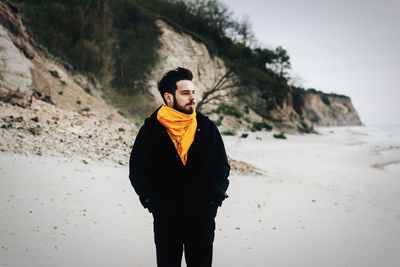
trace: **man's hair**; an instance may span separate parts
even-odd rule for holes
[[[181,67],[177,67],[177,68],[170,70],[164,74],[164,76],[157,82],[158,89],[165,103],[164,97],[163,96],[165,92],[168,92],[174,95],[177,88],[177,84],[176,83],[181,80],[192,80],[193,76],[192,72],[188,69]]]

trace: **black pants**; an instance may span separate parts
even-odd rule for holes
[[[215,219],[217,207],[208,203],[204,208],[188,211],[183,210],[175,211],[158,209],[153,211],[154,223],[154,234],[157,256],[157,267],[180,267],[181,265],[183,250],[185,255],[185,259],[188,267],[212,267],[212,262],[213,246],[215,226]]]

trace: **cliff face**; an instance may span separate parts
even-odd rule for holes
[[[352,104],[350,97],[318,93],[310,92],[306,92],[302,95],[303,103],[299,112],[303,117],[307,121],[314,125],[321,126],[351,126],[362,125],[362,123],[357,112]]]
[[[15,9],[14,11],[10,5],[3,1],[0,4],[0,85],[0,93],[2,96],[10,94],[17,95],[25,98],[31,94],[32,75],[31,70],[33,65],[30,59],[34,59],[34,53],[29,41],[29,37],[27,33],[20,17],[15,14]]]
[[[32,77],[31,73],[32,63],[14,44],[7,33],[7,30],[0,24],[0,88],[0,92],[4,94],[9,93],[17,93],[22,95],[29,93],[32,82]]]
[[[293,101],[293,92],[290,91],[285,99],[280,105],[276,104],[271,105],[267,100],[263,99],[261,91],[255,90],[239,97],[231,96],[224,102],[235,106],[243,115],[242,121],[226,115],[221,125],[221,129],[242,129],[249,128],[252,123],[264,120],[275,127],[284,130],[302,130],[309,129],[313,126],[328,126],[361,125],[360,119],[349,98],[317,93],[305,93],[301,95],[302,107],[295,109]],[[159,61],[156,65],[148,81],[150,91],[154,98],[155,107],[163,103],[158,91],[156,83],[165,72],[178,66],[182,66],[191,69],[194,74],[194,82],[196,86],[198,102],[201,100],[201,96],[217,82],[219,78],[229,71],[223,60],[216,56],[211,56],[204,44],[197,41],[190,35],[178,31],[162,20],[157,20],[156,23],[162,33],[160,37]],[[212,105],[205,105],[204,111],[212,111],[219,103]],[[218,121],[218,116],[212,112],[210,117]]]
[[[157,88],[157,82],[166,71],[180,66],[190,69],[193,73],[194,77],[193,81],[196,89],[197,104],[201,101],[205,92],[210,90],[213,86],[219,82],[220,78],[229,72],[228,68],[222,59],[216,56],[211,56],[205,44],[197,41],[190,35],[176,30],[170,25],[163,20],[157,19],[156,24],[161,32],[160,40],[161,46],[158,52],[158,56],[159,60],[155,66],[148,80],[149,91],[153,95],[154,103],[153,108],[163,103],[162,99]],[[241,128],[249,128],[250,124],[245,121],[241,121],[226,115],[224,119],[213,111],[217,108],[221,101],[215,101],[207,104],[202,107],[202,112],[206,113],[215,121],[220,119],[221,123],[220,127],[221,131],[234,130]],[[245,105],[236,97],[231,94],[229,97],[225,97],[224,102],[236,107],[242,113]],[[263,119],[258,114],[250,110],[247,116],[249,121]],[[238,78],[233,75],[227,83],[234,81]]]
[[[197,92],[200,99],[203,92],[212,87],[213,83],[218,82],[216,81],[228,71],[223,60],[217,57],[212,57],[204,44],[196,41],[190,35],[177,31],[165,22],[159,19],[155,21],[162,33],[161,37],[160,35],[161,47],[158,52],[159,60],[155,66],[148,81],[149,89],[154,96],[156,105],[163,103],[162,99],[157,89],[157,82],[165,72],[179,66],[187,68],[193,72],[194,76],[193,82],[195,83]]]
[[[99,88],[103,86],[80,75],[73,74],[66,70],[62,65],[39,48],[27,32],[17,9],[2,0],[0,7],[0,98],[27,107],[34,98],[39,98],[54,105],[58,108],[79,112],[87,110],[101,118],[112,118],[123,121],[119,113],[100,97],[103,93]],[[265,97],[260,89],[254,88],[239,95],[229,93],[238,89],[239,83],[221,94],[228,94],[223,99],[205,104],[202,108],[203,112],[208,113],[213,121],[219,121],[221,130],[249,130],[254,123],[265,122],[277,129],[293,131],[311,131],[313,125],[323,126],[350,125],[362,125],[359,117],[348,97],[309,92],[289,91],[285,99],[278,104],[274,100]],[[143,92],[141,101],[133,103],[138,111],[147,114],[163,102],[157,88],[157,82],[166,71],[176,67],[181,66],[191,69],[194,75],[194,81],[197,91],[197,102],[201,102],[203,95],[220,82],[222,77],[230,72],[229,68],[221,58],[210,54],[205,44],[195,40],[191,35],[175,29],[163,20],[159,19],[155,21],[161,32],[160,40],[161,46],[158,52],[158,60],[147,80],[149,92]],[[236,84],[238,77],[231,75],[227,83]],[[216,111],[221,105],[225,105],[225,111]],[[235,110],[226,111],[226,105]]]
[[[83,113],[89,113],[103,119],[112,117],[114,120],[121,121],[125,120],[116,110],[108,105],[100,96],[101,92],[94,87],[84,76],[71,74],[56,60],[49,58],[45,52],[40,49],[29,35],[26,30],[21,17],[15,7],[4,1],[0,1],[0,99],[25,108],[30,108],[33,99],[41,100],[51,104],[57,108],[65,110]]]

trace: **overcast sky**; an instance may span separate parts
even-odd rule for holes
[[[353,0],[338,0],[334,1],[318,0],[222,0],[239,18],[244,15],[248,15],[252,24],[256,37],[263,46],[273,48],[280,45],[287,50],[291,58],[292,68],[292,76],[301,78],[306,89],[311,87],[326,92],[331,92],[349,95],[364,124],[369,125],[400,124],[400,0],[363,1]]]

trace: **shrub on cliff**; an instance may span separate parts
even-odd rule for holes
[[[273,134],[273,137],[277,139],[287,139],[287,137],[283,134],[285,133],[280,132],[282,133],[277,134]]]
[[[264,122],[253,122],[251,129],[251,131],[255,132],[256,131],[261,131],[265,129],[267,131],[271,131],[273,127],[270,125]]]
[[[33,1],[25,0],[14,0],[22,12],[28,28],[39,44],[43,46],[52,54],[67,62],[76,70],[89,74],[94,74],[97,79],[106,84],[111,84],[120,91],[127,93],[132,93],[136,90],[143,90],[143,81],[157,59],[157,50],[159,45],[158,36],[160,32],[154,24],[154,18],[134,0],[116,0],[112,1],[102,0],[93,1],[73,0],[56,0],[52,1],[40,0]]]
[[[216,112],[219,114],[222,114],[232,116],[238,118],[240,118],[242,115],[242,113],[235,107],[234,106],[223,103],[221,103],[215,111]]]

